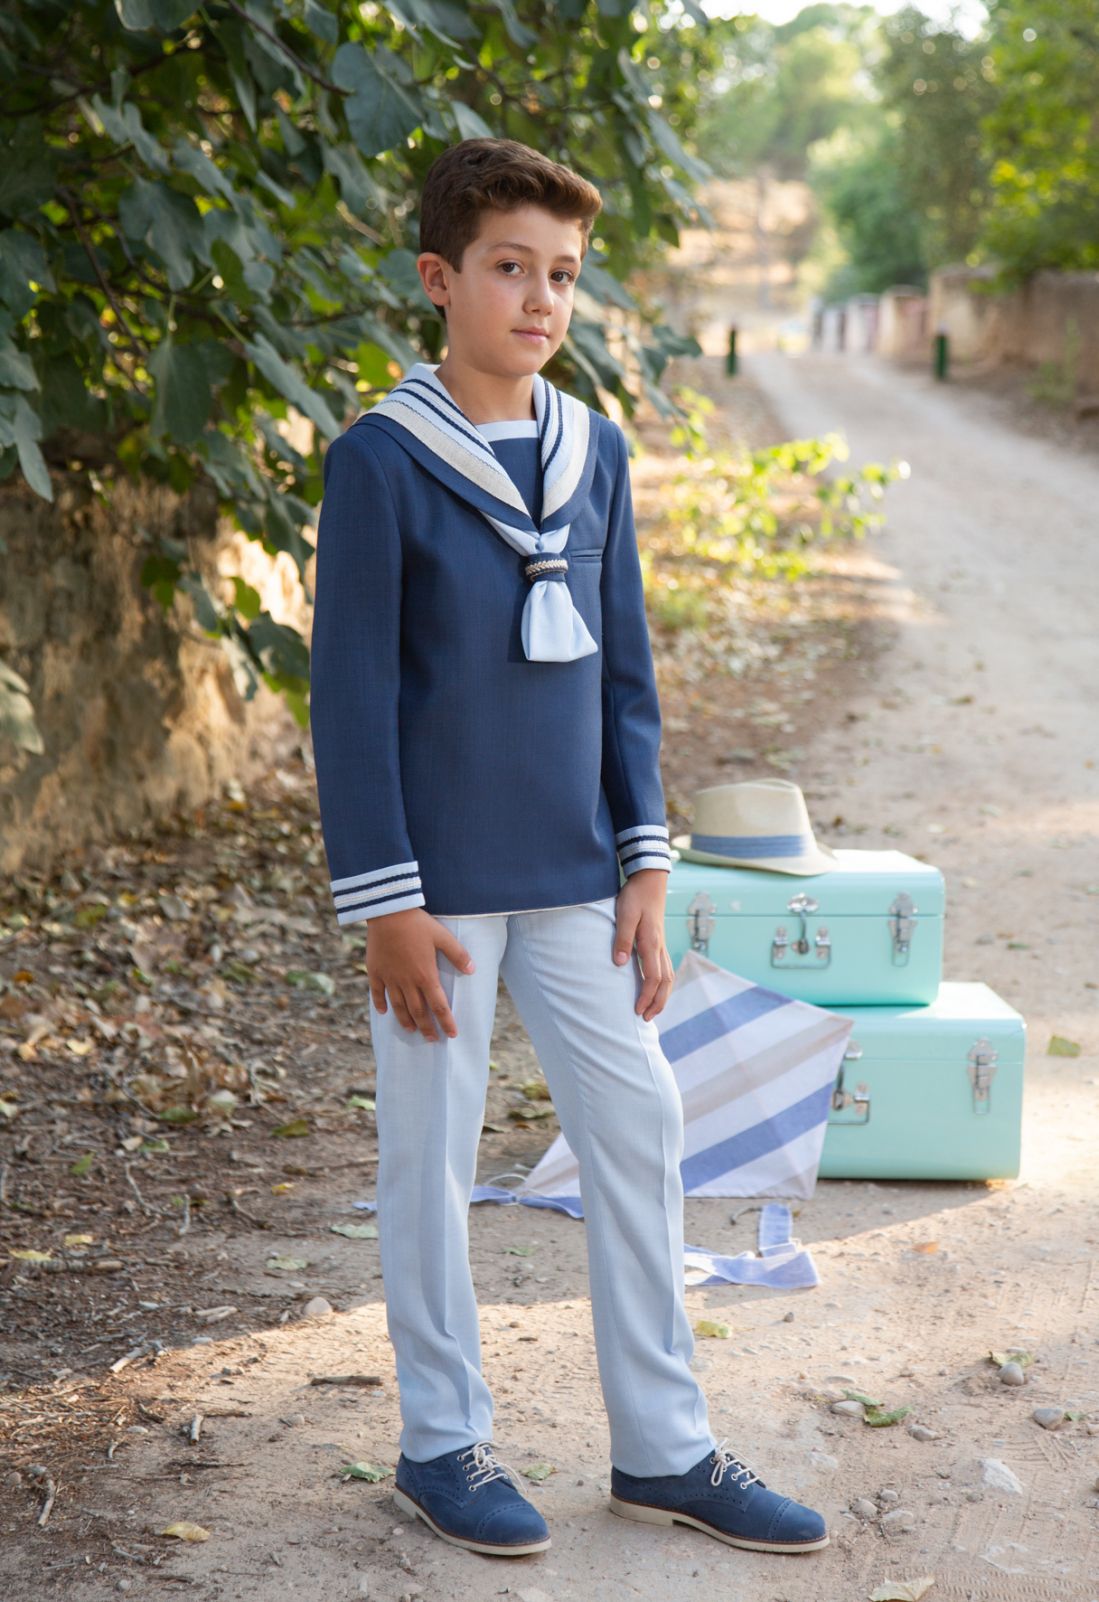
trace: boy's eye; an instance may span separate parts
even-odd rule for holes
[[[522,268],[523,264],[516,261],[506,261],[498,264],[500,268],[505,268],[513,266]],[[571,283],[574,279],[574,275],[567,269],[557,269],[556,272],[564,274],[567,281]],[[515,276],[512,274],[507,274],[507,276]]]

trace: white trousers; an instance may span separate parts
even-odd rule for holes
[[[459,1034],[430,1042],[369,1003],[377,1071],[376,1104],[380,1151],[377,1212],[389,1334],[394,1346],[402,1412],[401,1451],[417,1462],[493,1437],[493,1402],[481,1370],[478,1314],[468,1258],[468,1213],[484,1110],[499,976],[503,978],[536,1050],[566,1139],[577,1156],[586,1227],[594,1333],[614,1465],[631,1475],[681,1474],[715,1448],[704,1397],[689,1367],[694,1342],[683,1299],[682,1105],[656,1026],[634,1011],[643,979],[637,955],[619,967],[613,963],[616,897],[576,906],[504,915],[438,919],[467,947],[477,967],[473,974],[458,974],[445,956],[439,960],[440,977]]]

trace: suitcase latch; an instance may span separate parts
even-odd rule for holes
[[[828,1121],[830,1125],[865,1125],[871,1120],[871,1096],[869,1088],[865,1083],[858,1083],[853,1092],[844,1088],[845,1065],[849,1062],[860,1060],[863,1049],[856,1043],[850,1042],[845,1052],[831,1097],[831,1108],[838,1112],[853,1106],[859,1116],[843,1119],[831,1117]]]
[[[911,942],[915,931],[917,920],[916,915],[917,909],[910,895],[906,892],[899,892],[889,908],[889,922],[892,944],[892,965],[897,966],[905,966],[909,963]]]
[[[785,964],[802,967],[829,966],[831,957],[831,942],[829,932],[825,925],[818,925],[811,942],[808,933],[807,914],[818,911],[819,903],[803,892],[794,895],[787,904],[788,910],[799,918],[798,935],[791,942],[786,925],[781,924],[776,927],[771,949],[771,966],[784,965],[789,950],[803,957],[811,952],[816,960],[808,964]]]
[[[986,1038],[981,1038],[971,1048],[968,1054],[968,1072],[972,1089],[973,1111],[982,1117],[991,1111],[990,1091],[991,1082],[996,1072],[998,1053]]]
[[[707,953],[715,922],[714,917],[715,904],[704,891],[698,891],[687,908],[687,919],[690,948],[703,954]]]

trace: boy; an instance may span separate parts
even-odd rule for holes
[[[617,424],[546,382],[538,371],[562,345],[600,194],[586,180],[514,140],[476,138],[446,149],[429,170],[421,201],[419,275],[447,324],[446,360],[420,364],[329,447],[319,528],[311,674],[311,716],[321,817],[338,923],[367,920],[367,963],[377,1080],[379,1245],[403,1419],[395,1500],[446,1540],[481,1553],[520,1555],[549,1546],[548,1527],[492,1449],[492,1400],[481,1373],[477,1310],[468,1262],[467,1216],[484,1105],[498,978],[503,977],[534,1043],[566,1137],[579,1158],[598,1364],[611,1431],[613,1511],[648,1522],[691,1524],[731,1544],[784,1552],[818,1549],[829,1541],[821,1515],[773,1491],[714,1439],[689,1361],[694,1345],[683,1302],[681,1103],[654,1021],[674,978],[662,931],[670,855],[659,763],[660,721],[633,520],[625,436]]]

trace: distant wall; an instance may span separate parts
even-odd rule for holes
[[[949,334],[952,354],[962,359],[1025,363],[1035,366],[1045,363],[1067,364],[1074,371],[1077,392],[1099,394],[1099,272],[1038,272],[1016,291],[1003,294],[987,293],[993,270],[950,266],[932,274],[930,293],[930,319],[933,327],[941,327]]]
[[[927,355],[929,332],[928,297],[914,287],[899,285],[885,291],[880,295],[877,329],[877,350],[884,355],[894,357],[914,357]]]
[[[212,491],[199,489],[183,500],[163,488],[123,483],[104,507],[85,482],[55,478],[56,503],[46,504],[15,478],[0,486],[0,537],[7,547],[0,559],[0,660],[26,680],[45,750],[30,754],[0,735],[0,872],[55,869],[88,846],[140,828],[171,810],[192,808],[221,790],[230,778],[245,783],[293,741],[306,738],[277,696],[262,685],[250,703],[238,694],[226,656],[193,622],[188,598],[178,594],[168,615],[139,582],[147,547],[140,531],[162,531],[187,542],[212,594],[227,595],[226,573],[238,572],[258,589],[275,618],[307,631],[305,608],[289,556],[270,557],[253,541],[219,524]]]

